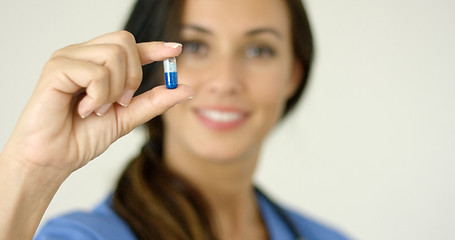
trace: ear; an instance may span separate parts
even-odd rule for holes
[[[301,63],[296,58],[292,67],[292,70],[290,78],[288,82],[288,85],[286,95],[287,99],[288,99],[295,94],[296,91],[302,80],[303,74],[303,67]]]

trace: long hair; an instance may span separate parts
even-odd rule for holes
[[[191,239],[204,240],[217,239],[209,206],[206,201],[197,190],[181,177],[166,167],[163,158],[163,122],[161,117],[157,117],[146,123],[149,136],[148,142],[143,147],[139,155],[132,160],[122,174],[118,182],[113,198],[113,208],[128,224],[139,239],[166,239],[187,240]],[[156,41],[179,41],[179,35],[181,24],[181,17],[184,5],[183,0],[138,0],[134,6],[125,28],[135,36],[137,42]],[[283,116],[293,109],[300,98],[307,83],[313,57],[313,41],[308,19],[301,0],[285,0],[290,13],[294,53],[296,60],[301,63],[303,70],[302,78],[295,94],[289,98],[286,104]],[[153,63],[143,67],[143,80],[136,94],[140,94],[162,83],[162,69],[160,63]]]

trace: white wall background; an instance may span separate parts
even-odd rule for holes
[[[358,239],[380,240],[385,239],[455,239],[455,93],[455,9],[455,0],[389,0],[345,1],[305,0],[313,25],[317,47],[317,57],[308,93],[296,112],[275,131],[267,143],[256,179],[280,200],[311,216],[338,227]],[[54,1],[50,0],[0,1],[1,40],[0,46],[0,149],[4,146],[39,76],[43,65],[53,51],[66,45],[87,40],[101,34],[121,29],[133,1],[105,0]],[[116,143],[104,154],[84,168],[74,173],[62,186],[48,210],[45,219],[75,208],[88,209],[98,202],[111,190],[119,172],[128,159],[137,152],[143,139],[141,131],[137,130]]]

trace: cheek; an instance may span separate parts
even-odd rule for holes
[[[258,104],[262,105],[266,108],[270,108],[274,109],[284,105],[287,99],[287,94],[290,80],[289,73],[286,69],[280,68],[273,69],[271,68],[267,71],[263,71],[260,75],[256,74],[255,78],[251,77],[247,82],[248,86],[252,100]]]

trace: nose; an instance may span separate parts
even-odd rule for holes
[[[225,55],[217,58],[212,64],[210,72],[211,72],[206,80],[206,87],[210,93],[222,96],[230,96],[238,94],[242,91],[244,87],[242,80],[242,66],[240,60],[231,55]]]

